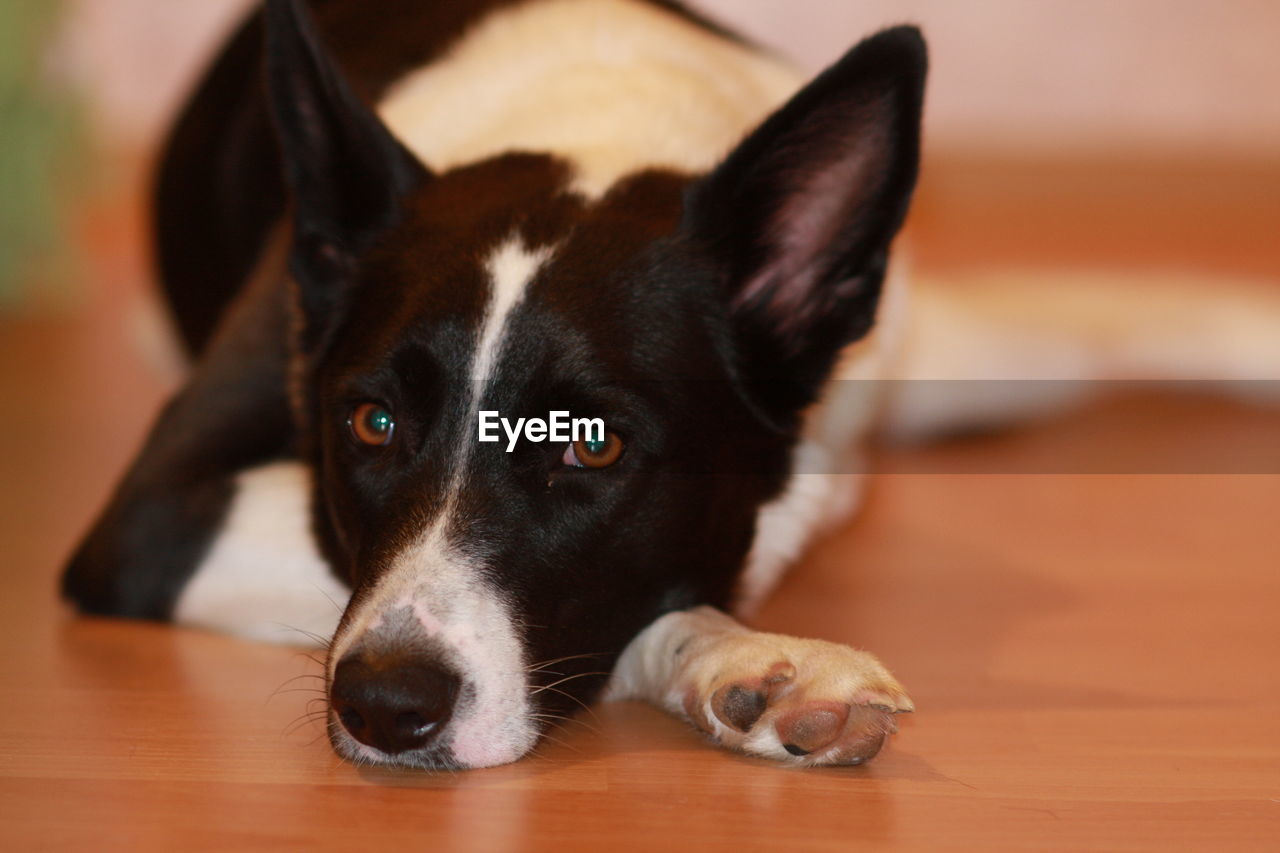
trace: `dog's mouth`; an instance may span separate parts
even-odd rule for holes
[[[473,769],[472,765],[462,763],[454,754],[445,738],[429,745],[397,752],[388,752],[360,741],[352,735],[338,713],[331,710],[328,725],[328,733],[331,746],[339,757],[359,767],[383,767],[419,771],[454,771]],[[521,755],[515,755],[507,761],[493,762],[497,764],[517,760]]]
[[[439,745],[391,754],[363,743],[353,737],[346,728],[339,715],[331,711],[328,727],[329,740],[334,750],[341,758],[358,766],[382,766],[401,769],[424,771],[456,771],[468,768],[459,763],[448,748]]]
[[[424,656],[402,648],[377,654],[360,644],[334,667],[328,685],[328,736],[337,755],[359,766],[377,765],[422,770],[457,770],[479,768],[514,762],[531,752],[546,732],[571,719],[604,685],[608,673],[592,670],[596,655],[578,655],[570,666],[521,667],[501,679],[467,677],[443,655]]]
[[[480,698],[486,689],[431,662],[376,665],[363,661],[337,667],[329,693],[328,735],[336,754],[359,766],[384,766],[429,771],[474,769],[514,762],[530,752],[545,732],[569,716],[560,701],[544,705],[537,700],[547,688],[522,680],[499,691],[496,703],[491,689],[488,705]],[[519,695],[524,701],[514,704],[508,697]]]

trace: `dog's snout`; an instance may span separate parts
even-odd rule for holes
[[[332,708],[345,729],[359,742],[388,754],[402,753],[423,747],[444,729],[453,711],[460,685],[459,677],[439,663],[417,659],[371,658],[362,655],[345,657],[336,667],[330,692]]]

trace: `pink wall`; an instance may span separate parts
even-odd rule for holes
[[[701,0],[700,6],[816,70],[864,34],[889,23],[914,20],[924,26],[933,49],[934,71],[929,108],[929,140],[935,150],[975,149],[1056,152],[1126,151],[1207,152],[1280,158],[1280,2],[1266,0],[852,0]],[[216,40],[250,0],[70,0],[71,15],[56,60],[89,90],[105,127],[116,140],[132,145],[152,138]]]

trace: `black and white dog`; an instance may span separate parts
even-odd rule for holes
[[[852,509],[858,479],[795,473],[843,469],[871,414],[865,398],[832,378],[880,378],[897,343],[898,292],[887,259],[916,183],[926,56],[920,33],[904,26],[869,38],[806,86],[785,65],[666,0],[380,0],[271,0],[228,44],[178,123],[159,175],[157,223],[163,286],[197,365],[65,573],[64,592],[85,612],[167,620],[279,641],[281,624],[330,638],[327,669],[331,742],[351,760],[431,768],[474,768],[514,761],[531,750],[548,720],[595,696],[644,698],[686,718],[725,747],[797,764],[860,763],[876,753],[911,699],[873,655],[834,644],[751,632],[723,613],[759,601],[816,530]],[[487,443],[477,440],[485,412],[516,422],[562,411],[604,422],[604,434]]]
[[[351,759],[427,767],[474,768],[517,760],[533,746],[547,719],[601,693],[647,698],[687,718],[727,747],[802,764],[858,763],[873,755],[911,700],[874,656],[844,647],[750,632],[716,609],[761,596],[814,528],[848,502],[829,483],[796,485],[789,476],[810,408],[845,347],[871,330],[891,245],[915,184],[926,58],[919,32],[903,27],[869,38],[804,89],[789,68],[671,3],[646,0],[315,0],[273,0],[233,38],[180,120],[161,170],[157,218],[163,284],[197,365],[65,574],[65,593],[86,612],[178,621],[270,640],[284,624],[331,638],[328,675],[333,745]],[[478,414],[489,410],[512,422],[561,410],[603,420],[607,432],[566,442],[479,443]],[[859,420],[845,416],[835,446],[852,446]],[[328,599],[349,601],[339,621]]]

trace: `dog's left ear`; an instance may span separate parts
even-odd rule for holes
[[[354,262],[376,237],[398,219],[404,197],[428,178],[430,173],[357,96],[325,48],[302,0],[266,0],[266,88],[293,203],[294,240],[290,266],[299,286],[302,305],[310,329],[325,325]]]
[[[872,326],[891,242],[905,217],[918,172],[921,115],[927,60],[925,44],[918,29],[900,26],[865,40],[803,89],[740,144],[715,171],[689,191],[683,228],[727,273],[727,293],[744,373],[770,414],[785,422],[813,399],[843,346],[866,334]]]

